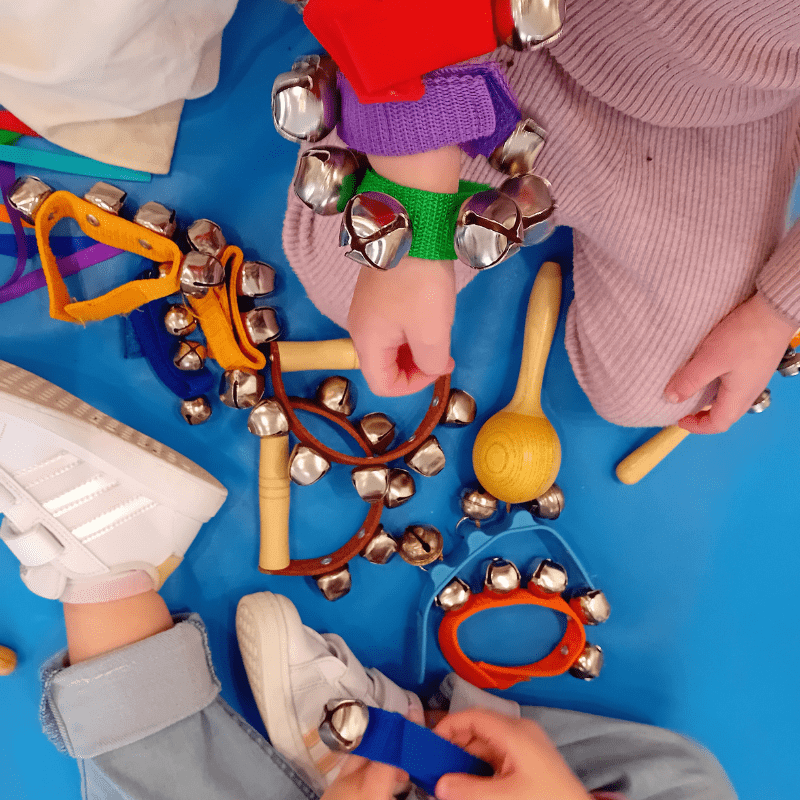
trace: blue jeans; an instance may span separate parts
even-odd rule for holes
[[[221,699],[203,625],[197,614],[179,616],[173,629],[75,666],[64,667],[64,652],[54,657],[43,667],[42,723],[55,746],[78,760],[85,800],[313,800],[317,796],[273,747]],[[630,800],[736,800],[722,768],[712,756],[687,739],[659,728],[558,709],[527,707],[521,713],[542,725],[588,790],[620,791]]]

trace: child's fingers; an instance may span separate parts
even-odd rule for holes
[[[449,715],[440,721],[433,730],[439,735],[489,763],[496,771],[500,769],[519,735],[518,726],[520,720],[514,720],[480,709],[469,709],[464,711]]]
[[[751,381],[738,379],[733,375],[727,380],[723,379],[711,408],[684,418],[678,423],[681,427],[693,434],[711,434],[725,432],[740,418],[744,415],[754,400],[753,394],[759,393],[752,388]]]
[[[672,376],[665,389],[665,398],[670,402],[675,403],[684,402],[701,391],[709,384],[724,373],[728,368],[702,346],[695,356]]]
[[[440,778],[436,785],[435,796],[438,800],[492,800],[499,795],[498,789],[500,788],[496,779],[489,777],[481,777],[457,773],[450,773]]]

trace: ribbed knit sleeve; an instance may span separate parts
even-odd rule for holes
[[[757,279],[757,290],[783,318],[800,329],[800,221],[797,221],[764,266]]]

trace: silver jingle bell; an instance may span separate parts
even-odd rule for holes
[[[289,72],[278,74],[273,83],[271,97],[273,119],[277,132],[286,139],[297,142],[305,141],[316,142],[328,135],[338,123],[340,100],[337,84],[337,67],[329,56],[309,55],[296,60]]]
[[[270,397],[261,400],[255,404],[250,412],[247,425],[249,432],[261,438],[273,436],[288,435],[289,431],[289,422],[283,406],[274,398]]]
[[[201,342],[185,339],[180,341],[175,355],[173,358],[173,362],[178,369],[184,371],[197,371],[203,368],[207,354],[205,346]]]
[[[436,436],[430,435],[420,446],[413,451],[407,454],[404,458],[405,463],[411,468],[420,474],[427,477],[436,475],[445,467],[446,459]]]
[[[111,214],[118,215],[123,206],[127,196],[127,192],[111,184],[101,181],[96,183],[83,195],[83,199],[95,205],[101,209]]]
[[[181,262],[179,279],[181,291],[185,294],[192,297],[202,297],[206,295],[209,288],[222,285],[225,279],[225,271],[221,262],[212,256],[194,251],[190,251],[184,255]]]
[[[553,41],[558,38],[562,31],[565,13],[565,0],[493,0],[493,11],[498,38],[501,44],[505,44],[516,50],[528,50]],[[506,29],[505,20],[510,20],[513,27]]]
[[[467,487],[462,490],[460,498],[460,506],[465,516],[479,524],[479,523],[490,519],[497,513],[499,505],[498,499],[481,488],[471,488]]]
[[[552,520],[557,519],[563,510],[565,500],[563,492],[557,484],[553,484],[544,494],[535,499],[530,502],[528,509],[531,514],[538,518]]]
[[[208,219],[202,218],[194,221],[186,231],[186,240],[189,247],[193,250],[219,259],[227,245],[225,237],[219,225]]]
[[[767,388],[759,394],[759,395],[746,412],[754,414],[763,412],[771,403],[771,391]]]
[[[302,15],[304,9],[308,2],[308,0],[288,0],[289,3],[294,6],[295,9]]]
[[[361,741],[369,723],[369,709],[362,701],[353,699],[332,699],[327,702],[324,709],[323,716],[318,728],[320,739],[332,750],[338,752],[349,752],[357,748]]]
[[[371,563],[382,565],[387,563],[394,555],[398,550],[398,544],[396,539],[390,534],[379,523],[375,533],[368,544],[361,552],[361,556]]]
[[[315,398],[317,403],[331,411],[347,416],[353,413],[357,401],[355,388],[350,380],[343,376],[335,375],[324,379],[318,386],[315,393]]]
[[[479,270],[493,267],[515,254],[523,241],[522,215],[514,200],[494,189],[476,193],[465,200],[459,211],[455,228],[454,245],[458,258],[472,268]]]
[[[497,594],[506,594],[518,588],[521,583],[521,575],[516,565],[509,561],[501,558],[493,558],[487,567],[485,576],[484,585],[487,590]]]
[[[476,403],[473,397],[463,390],[457,389],[451,389],[446,407],[441,422],[444,426],[461,427],[471,424],[474,420],[476,415]]]
[[[298,442],[293,449],[289,458],[289,475],[292,481],[301,486],[311,485],[325,475],[330,469],[330,462],[315,450]]]
[[[547,133],[531,119],[525,119],[520,121],[507,139],[494,150],[488,159],[491,166],[498,171],[512,178],[533,172],[534,163],[545,143]]]
[[[260,373],[247,370],[234,369],[225,371],[221,377],[219,395],[222,402],[229,407],[236,408],[253,408],[262,397],[265,386],[264,376]]]
[[[259,298],[271,294],[275,287],[275,269],[265,262],[257,261],[245,261],[240,268],[237,278],[237,295],[255,298]]]
[[[385,452],[391,445],[395,435],[395,424],[391,419],[381,412],[375,412],[365,415],[358,423],[358,427],[369,443],[372,454],[380,454]]]
[[[340,228],[340,246],[350,248],[345,255],[360,264],[382,270],[392,269],[410,251],[412,240],[411,221],[402,204],[391,196],[378,192],[364,192],[353,197],[346,205]]]
[[[527,589],[538,596],[545,596],[559,594],[566,590],[568,582],[568,575],[566,569],[561,565],[547,558],[540,558],[531,565],[532,574],[527,584]]]
[[[530,174],[507,179],[500,187],[500,191],[512,198],[522,213],[523,246],[529,246],[541,243],[551,235],[555,228],[554,216],[556,207],[553,199],[549,182],[539,176]]]
[[[388,488],[389,480],[389,468],[384,465],[372,464],[353,468],[351,475],[352,481],[360,497],[367,503],[381,502]]]
[[[164,326],[168,333],[174,336],[187,336],[196,330],[197,326],[197,321],[191,310],[182,304],[171,304],[164,317]]]
[[[446,611],[457,610],[463,607],[467,602],[471,596],[472,592],[468,584],[456,576],[439,592],[434,601],[436,605]]]
[[[569,673],[575,677],[588,681],[598,677],[603,665],[603,653],[600,647],[587,642],[585,648],[573,664],[569,669]]]
[[[352,198],[357,186],[359,175],[363,170],[363,164],[354,151],[337,147],[319,147],[307,150],[300,156],[293,181],[294,192],[305,205],[317,214],[325,216],[334,215],[342,212],[347,202]]]
[[[585,625],[596,625],[605,622],[608,618],[610,614],[610,605],[605,595],[601,590],[595,589],[591,589],[574,596],[570,599],[569,604],[576,612],[578,616]]]
[[[7,195],[8,204],[17,211],[26,221],[33,223],[39,207],[55,190],[35,176],[28,175],[18,178],[12,186]]]
[[[212,408],[207,399],[203,395],[195,398],[186,399],[181,402],[180,407],[181,416],[185,419],[188,424],[193,425],[201,424],[207,421],[210,417],[212,413]]]
[[[408,471],[397,468],[392,468],[389,473],[389,478],[387,490],[383,498],[384,506],[389,509],[398,507],[408,501],[415,493],[415,485],[413,477]]]
[[[442,558],[443,550],[443,538],[441,532],[432,525],[420,524],[415,524],[407,527],[400,539],[398,550],[403,560],[412,565],[422,567]]]
[[[172,239],[177,231],[176,212],[155,201],[150,201],[140,206],[133,218],[133,222],[149,230],[166,237]]]
[[[347,563],[337,570],[315,577],[316,584],[326,599],[330,601],[335,601],[346,595],[350,591],[352,584],[351,577]]]
[[[257,348],[279,338],[281,331],[276,312],[274,308],[265,306],[251,309],[241,314],[242,324],[246,335],[251,344]]]
[[[794,376],[800,374],[800,352],[798,352],[793,348],[789,347],[783,357],[777,369],[782,376]]]

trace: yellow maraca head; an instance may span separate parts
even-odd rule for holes
[[[473,448],[473,466],[478,480],[484,489],[503,502],[518,503],[533,500],[546,492],[553,484],[560,468],[561,454],[560,442],[553,426],[545,416],[532,416],[506,411],[500,411],[488,419],[478,433]]]

